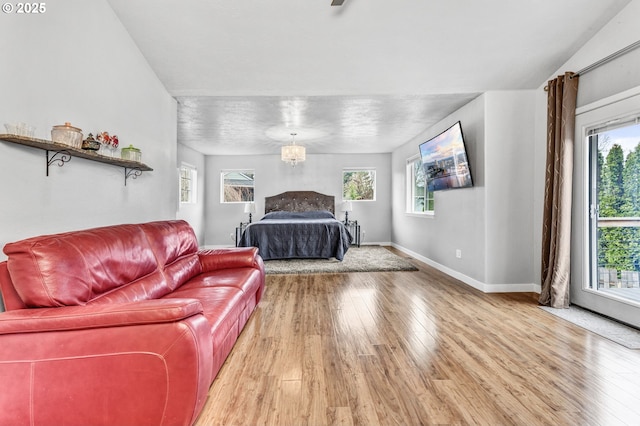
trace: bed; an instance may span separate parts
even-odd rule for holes
[[[261,220],[249,224],[242,234],[239,245],[244,247],[253,246],[258,248],[263,260],[301,258],[321,258],[325,259],[334,258],[341,261],[349,248],[352,238],[349,232],[342,222],[335,218],[335,197],[311,191],[290,191],[280,194],[265,198],[265,215]]]

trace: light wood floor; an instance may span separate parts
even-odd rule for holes
[[[268,275],[264,297],[209,391],[209,399],[196,425],[429,425],[433,424],[520,425],[640,425],[640,351],[630,350],[540,310],[534,294],[484,294],[417,261],[418,272],[328,274],[320,275]]]

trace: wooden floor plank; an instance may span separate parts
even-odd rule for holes
[[[534,293],[484,294],[422,263],[411,260],[420,270],[412,272],[394,272],[268,276],[265,294],[211,388],[208,399],[196,425],[425,425],[448,424],[500,425],[579,425],[640,424],[640,351],[628,349],[539,309]]]

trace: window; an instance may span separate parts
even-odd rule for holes
[[[343,172],[343,200],[370,201],[375,201],[376,173],[374,169],[345,169]]]
[[[407,192],[406,197],[407,202],[406,209],[406,213],[417,214],[434,214],[434,200],[433,191],[427,191],[426,179],[420,155],[408,158],[406,168],[406,188]]]
[[[186,164],[182,164],[180,171],[180,203],[188,203],[192,204],[197,202],[197,169],[194,167]]]
[[[221,191],[221,202],[224,203],[247,202],[254,202],[254,170],[234,170],[232,171],[223,171],[221,174],[221,182],[222,186]]]
[[[592,277],[589,287],[611,295],[640,302],[640,117],[634,116],[625,118],[618,118],[602,125],[588,129],[587,141],[590,151],[590,164],[591,256]]]

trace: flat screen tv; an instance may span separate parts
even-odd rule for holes
[[[469,162],[467,156],[464,139],[460,121],[438,135],[420,144],[419,147],[428,190],[433,191],[470,187],[473,186]]]

